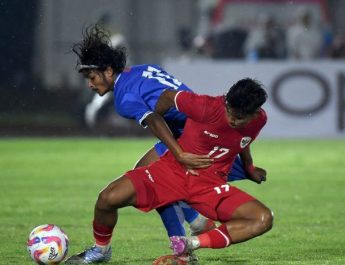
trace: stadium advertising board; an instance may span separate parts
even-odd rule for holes
[[[262,62],[254,63],[238,61],[222,61],[200,60],[186,62],[166,61],[165,66],[166,70],[175,74],[176,78],[182,80],[196,92],[214,95],[223,94],[233,83],[242,78],[249,77],[257,79],[266,87],[269,97],[268,101],[264,107],[270,117],[268,123],[261,134],[266,137],[311,137],[315,138],[322,137],[345,137],[345,73],[344,62],[322,61],[298,62],[291,61],[277,62]]]

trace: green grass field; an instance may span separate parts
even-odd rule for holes
[[[100,189],[113,179],[132,167],[135,162],[153,143],[154,139],[72,139],[0,139],[0,177],[1,181],[0,202],[0,264],[33,264],[26,251],[26,239],[32,228],[40,224],[53,223],[63,227],[70,239],[69,255],[82,250],[93,243],[91,225],[94,204]],[[252,150],[256,164],[266,168],[269,173],[267,182],[261,186],[246,180],[236,184],[262,201],[275,212],[275,221],[273,229],[265,235],[241,244],[234,245],[229,248],[220,250],[197,250],[202,265],[230,264],[238,265],[247,264],[345,264],[345,139],[338,140],[259,140],[253,145]],[[168,239],[158,216],[155,212],[145,214],[131,207],[120,210],[119,222],[114,234],[113,243],[113,258],[111,264],[125,265],[134,264],[150,264],[155,257],[171,252],[168,248]]]

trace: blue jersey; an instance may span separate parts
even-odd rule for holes
[[[185,90],[190,91],[192,90],[169,74],[158,65],[138,65],[127,68],[120,74],[115,82],[114,89],[114,103],[115,109],[119,115],[129,119],[135,119],[139,124],[145,128],[146,126],[144,121],[147,116],[152,113],[162,92],[167,89],[176,90]],[[165,120],[175,137],[179,137],[186,121],[186,116],[182,113],[178,112],[175,108],[170,108],[164,115]]]

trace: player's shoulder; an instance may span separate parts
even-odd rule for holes
[[[148,78],[148,80],[154,80],[150,77],[157,75],[155,74],[166,74],[166,72],[161,66],[154,64],[142,64],[140,65],[135,65],[128,67],[128,71],[124,74],[128,77],[126,78]]]
[[[215,114],[219,112],[223,112],[224,110],[223,105],[224,107],[224,101],[223,97],[219,96],[213,96],[201,94],[194,93],[190,91],[181,91],[176,94],[175,99],[178,108],[180,105],[178,104],[181,104],[188,108],[201,110],[205,114],[211,115]]]
[[[141,65],[136,65],[130,66],[130,68],[136,71],[149,70],[149,71],[151,70],[152,71],[157,70],[162,71],[163,69],[160,65],[156,64],[139,64]]]
[[[144,74],[142,74],[146,71],[148,71],[150,65],[146,64],[141,64],[143,65],[136,65],[126,66],[125,68],[120,75],[119,80],[116,80],[116,83],[119,85],[123,86],[129,83],[132,84],[133,82],[137,82],[138,80],[139,79],[144,77]]]
[[[224,100],[222,96],[213,96],[202,94],[195,93],[192,91],[184,90],[177,93],[176,97],[179,97],[181,94],[181,99],[183,100],[187,100],[193,102],[198,102],[198,103],[206,105],[208,108],[212,106],[212,108],[219,105],[223,105],[224,104]]]
[[[178,92],[176,96],[179,96],[180,94],[186,97],[191,97],[196,99],[205,100],[203,101],[216,102],[221,101],[221,97],[216,97],[204,94],[202,94],[196,93],[190,90],[182,90]]]
[[[262,108],[260,108],[259,113],[259,118],[265,121],[267,121],[267,115],[266,111]]]

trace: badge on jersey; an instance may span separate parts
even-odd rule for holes
[[[250,137],[243,137],[240,142],[240,147],[243,149],[244,148],[251,142],[252,138]]]

